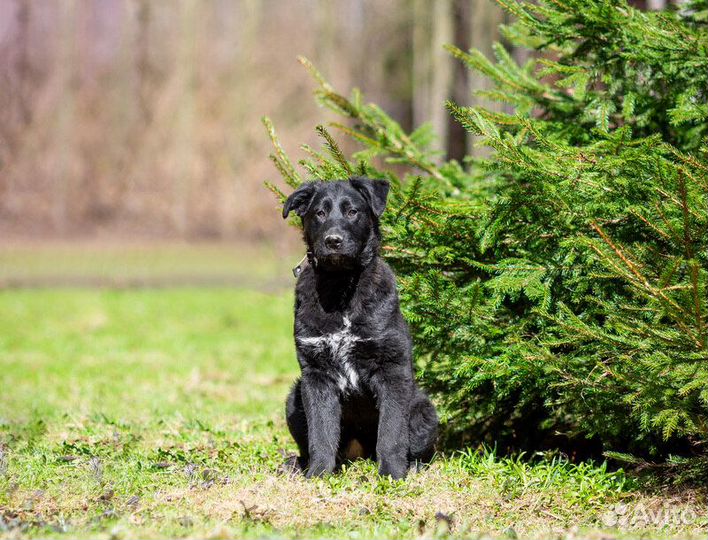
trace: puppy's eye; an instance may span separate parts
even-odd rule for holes
[[[322,219],[326,217],[326,214],[324,210],[318,210],[316,213],[317,217]]]
[[[356,209],[352,208],[353,209],[349,209],[347,213],[348,217],[352,218],[356,216],[358,213],[358,211]]]

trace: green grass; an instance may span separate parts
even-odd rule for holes
[[[267,293],[227,288],[188,288],[125,290],[68,289],[0,290],[0,537],[130,538],[189,537],[406,537],[496,537],[635,536],[704,538],[708,530],[705,493],[695,491],[676,494],[643,489],[623,471],[608,471],[604,465],[572,464],[558,458],[505,458],[481,449],[439,455],[428,469],[397,482],[378,477],[372,462],[356,462],[337,475],[313,481],[279,475],[282,453],[295,451],[283,420],[283,400],[297,371],[292,342],[292,295],[288,292]],[[642,518],[665,510],[669,519]]]

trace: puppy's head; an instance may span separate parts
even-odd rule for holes
[[[283,208],[283,218],[287,217],[292,210],[302,218],[305,241],[322,269],[335,271],[351,269],[366,264],[377,251],[379,239],[379,219],[385,208],[389,185],[385,180],[375,180],[357,177],[347,180],[332,182],[309,182],[302,185],[288,197]]]

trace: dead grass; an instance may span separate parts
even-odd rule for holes
[[[297,233],[287,227],[280,241],[275,243],[211,242],[153,241],[146,239],[131,241],[123,239],[83,239],[44,241],[21,239],[0,239],[0,288],[78,286],[125,287],[210,286],[236,286],[274,290],[291,286],[291,269],[301,256]],[[100,324],[100,319],[93,323]]]

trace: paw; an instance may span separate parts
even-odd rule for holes
[[[304,471],[303,463],[301,458],[294,454],[290,454],[285,456],[285,460],[278,468],[278,473],[283,474],[289,476],[295,476],[303,473]]]
[[[379,476],[388,476],[395,480],[405,478],[408,470],[408,462],[405,460],[382,460],[379,467]]]
[[[335,465],[335,461],[333,460],[312,459],[310,462],[306,473],[305,474],[306,478],[310,478],[321,477],[330,474],[334,471]]]
[[[412,460],[409,463],[408,471],[414,473],[418,473],[422,471],[427,468],[428,464],[427,462],[418,460]]]

